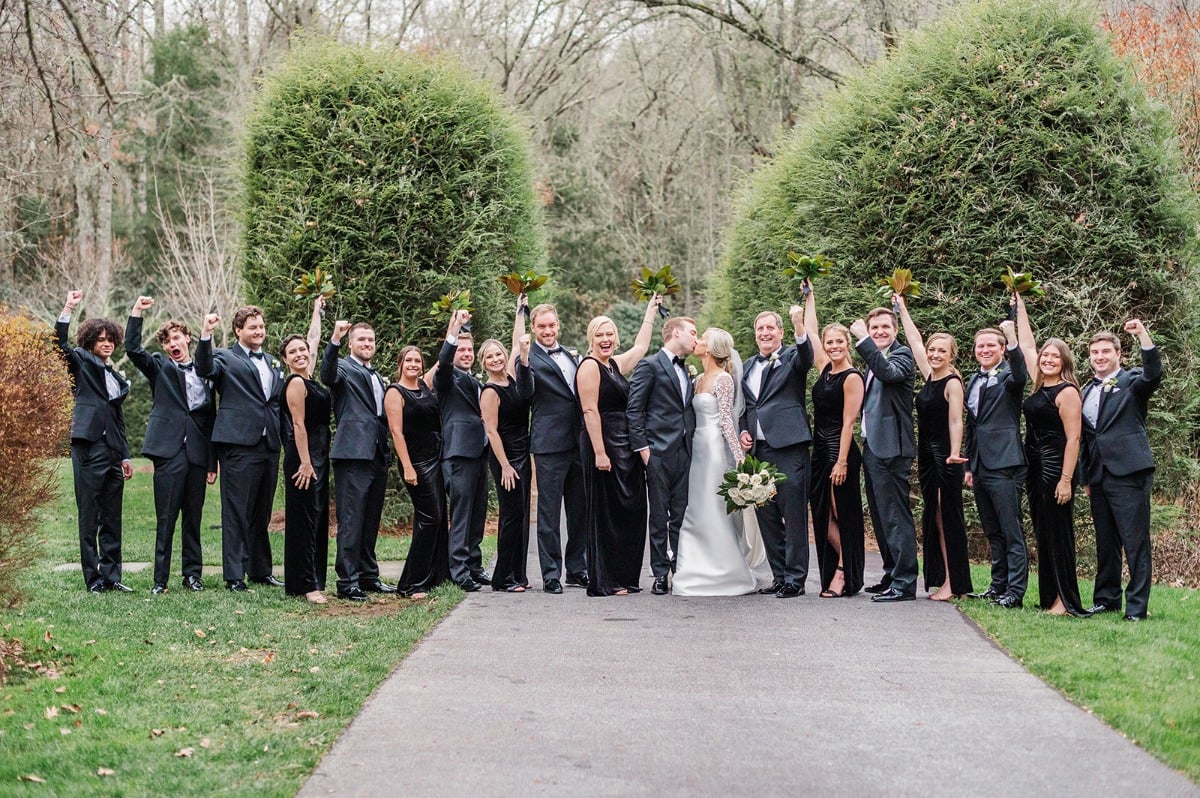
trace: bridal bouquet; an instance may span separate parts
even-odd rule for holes
[[[737,510],[753,506],[762,506],[776,495],[778,483],[786,480],[786,476],[770,463],[748,456],[742,462],[724,474],[723,482],[718,489],[718,494],[725,499],[727,512],[732,513]]]

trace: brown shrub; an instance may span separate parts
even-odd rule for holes
[[[29,564],[34,553],[36,509],[55,498],[57,486],[54,458],[64,455],[69,428],[73,397],[70,379],[64,362],[58,354],[50,331],[42,324],[0,305],[0,606],[12,606],[19,598],[16,581],[18,571]]]

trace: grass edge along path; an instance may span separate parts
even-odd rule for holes
[[[1037,575],[1032,573],[1024,610],[1005,610],[972,598],[956,601],[961,611],[990,638],[1037,677],[1061,692],[1068,700],[1099,718],[1160,760],[1200,785],[1200,591],[1159,585],[1152,587],[1149,618],[1141,623],[1125,622],[1121,613],[1107,613],[1084,619],[1050,616],[1037,609]],[[989,578],[987,566],[972,566],[975,585],[986,585]],[[1094,583],[1080,579],[1080,588],[1085,607],[1089,605]]]

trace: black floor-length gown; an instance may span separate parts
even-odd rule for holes
[[[329,390],[318,382],[292,373],[285,382],[284,395],[292,379],[303,379],[306,389],[304,427],[307,433],[309,458],[316,477],[303,491],[294,484],[293,476],[302,464],[296,444],[293,421],[286,399],[281,404],[282,427],[284,442],[283,462],[285,498],[284,585],[287,595],[300,595],[324,589],[328,555],[329,463],[331,399]]]
[[[422,381],[416,390],[411,390],[396,382],[389,386],[389,390],[397,390],[403,398],[403,437],[418,480],[415,485],[404,482],[413,507],[412,534],[404,568],[397,585],[397,591],[403,595],[425,592],[450,579],[448,515],[440,455],[441,449],[441,416],[436,396]],[[403,481],[403,464],[397,461]]]
[[[915,399],[918,433],[918,476],[923,502],[922,522],[925,588],[931,590],[944,585],[948,575],[951,592],[955,595],[964,595],[973,591],[969,562],[962,499],[964,464],[947,464],[950,451],[949,406],[945,396],[945,389],[949,380],[962,380],[954,373],[937,380],[927,379]],[[943,561],[937,520],[940,513],[948,563]]]
[[[831,365],[827,365],[812,388],[813,414],[813,443],[811,463],[810,500],[822,591],[827,590],[836,572],[839,560],[838,553],[828,539],[828,527],[832,518],[838,525],[844,574],[843,594],[849,596],[857,593],[863,588],[865,555],[863,501],[860,486],[862,459],[857,442],[852,437],[847,462],[846,480],[840,485],[834,486],[830,479],[831,472],[838,459],[843,422],[845,380],[854,373],[862,380],[862,374],[853,368],[834,374]]]
[[[589,579],[588,596],[610,596],[623,589],[638,591],[647,531],[647,505],[645,473],[640,457],[633,452],[629,440],[626,415],[629,385],[613,361],[607,366],[589,356],[599,366],[600,378],[598,405],[604,447],[612,468],[606,473],[595,468],[594,450],[586,427],[581,432],[581,449],[585,478],[587,532],[586,537]]]
[[[492,577],[493,590],[500,591],[519,586],[528,587],[527,568],[532,469],[530,458],[530,406],[533,390],[532,370],[518,362],[516,366],[516,379],[510,379],[506,386],[487,382],[482,389],[495,391],[499,398],[497,429],[507,460],[518,476],[517,484],[509,491],[501,483],[502,469],[499,461],[489,449],[489,467],[496,487],[498,502],[498,529],[497,556]]]
[[[1089,614],[1082,605],[1078,584],[1073,522],[1074,500],[1060,506],[1055,499],[1055,489],[1062,474],[1066,437],[1059,411],[1055,403],[1058,393],[1064,389],[1079,390],[1069,383],[1063,382],[1053,386],[1043,386],[1024,401],[1023,408],[1026,424],[1026,452],[1028,463],[1027,486],[1031,518],[1036,538],[1040,607],[1048,610],[1060,596],[1068,613],[1085,618]]]

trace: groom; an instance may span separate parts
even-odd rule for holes
[[[668,573],[674,570],[680,530],[687,504],[692,438],[695,427],[695,415],[691,404],[693,389],[684,364],[685,357],[693,351],[698,336],[694,320],[686,317],[672,317],[665,322],[662,332],[663,348],[655,354],[640,361],[631,375],[627,412],[630,444],[646,466],[649,512],[649,537],[651,553],[651,567],[654,578],[652,594],[661,595],[668,593]]]
[[[742,448],[756,457],[777,467],[787,478],[777,486],[777,496],[755,511],[775,582],[771,587],[760,590],[762,594],[772,593],[779,598],[803,596],[809,563],[808,492],[812,435],[805,404],[807,374],[814,361],[814,352],[803,326],[803,307],[794,304],[789,311],[796,345],[783,348],[783,320],[775,311],[764,311],[756,316],[754,328],[759,354],[748,363],[743,378],[745,410],[740,421]]]

